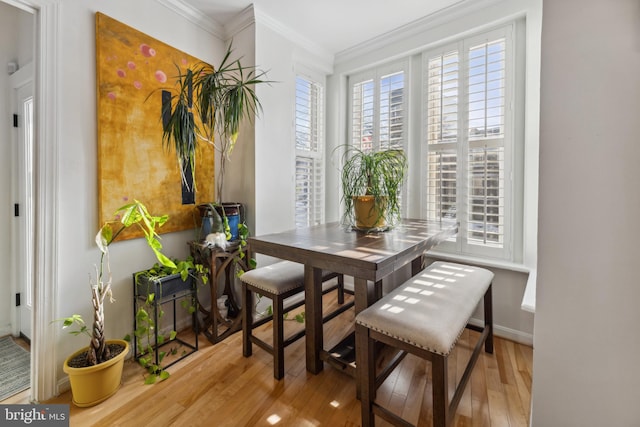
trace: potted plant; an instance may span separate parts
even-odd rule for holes
[[[400,199],[402,185],[407,173],[407,159],[403,150],[391,149],[380,151],[365,151],[347,144],[342,155],[343,163],[341,174],[342,198],[345,208],[343,216],[343,224],[365,231],[378,231],[388,229],[399,221],[401,212]]]
[[[246,118],[250,119],[261,111],[261,105],[254,88],[257,84],[268,83],[261,78],[266,74],[251,66],[242,66],[241,59],[231,60],[232,44],[229,44],[225,55],[217,69],[206,63],[199,63],[185,72],[179,72],[176,85],[170,98],[163,101],[162,117],[163,121],[163,141],[166,146],[174,146],[181,170],[184,171],[191,167],[191,177],[195,187],[195,152],[198,139],[213,145],[220,154],[216,185],[216,200],[221,204],[224,178],[227,165],[236,143],[241,122]]]
[[[62,320],[64,329],[75,324],[80,328],[70,332],[75,335],[85,334],[91,337],[89,346],[77,351],[65,360],[63,370],[69,375],[74,404],[81,407],[93,406],[105,400],[115,393],[120,385],[124,359],[129,352],[129,344],[123,340],[106,340],[104,334],[105,319],[104,314],[104,301],[108,296],[111,300],[112,293],[111,289],[112,279],[109,258],[109,247],[123,230],[131,226],[138,226],[144,233],[147,244],[155,254],[159,263],[172,268],[176,267],[175,263],[161,252],[162,248],[157,230],[167,221],[168,216],[154,216],[149,213],[144,205],[137,200],[132,203],[123,206],[116,211],[116,220],[105,223],[96,235],[95,241],[101,252],[100,264],[96,266],[96,277],[90,280],[90,285],[94,312],[92,324],[88,327],[80,315],[76,314]],[[114,231],[116,223],[119,227]]]
[[[124,339],[129,342],[133,339],[134,351],[134,357],[142,367],[146,369],[148,373],[145,377],[145,384],[150,384],[167,379],[170,375],[165,369],[198,349],[197,334],[195,340],[195,345],[180,339],[175,329],[176,321],[175,300],[180,299],[181,306],[193,317],[193,322],[196,322],[195,316],[197,301],[194,293],[197,281],[206,284],[208,280],[208,269],[201,264],[195,262],[190,256],[183,260],[173,259],[175,267],[157,263],[149,269],[134,273],[135,322],[133,337],[128,336]],[[174,329],[166,333],[161,333],[161,320],[165,313],[160,307],[165,302],[165,297],[174,304]],[[181,357],[172,359],[166,366],[161,366],[166,355],[176,355],[182,346],[183,350]],[[166,345],[170,346],[168,351],[161,349]]]

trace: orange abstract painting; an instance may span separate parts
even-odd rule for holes
[[[163,233],[187,229],[196,227],[197,211],[194,204],[182,205],[182,179],[177,157],[173,148],[168,149],[163,146],[161,113],[162,109],[162,90],[171,90],[174,86],[179,67],[182,72],[196,64],[199,60],[111,18],[98,12],[96,18],[97,96],[98,147],[99,225],[114,218],[114,211],[124,204],[135,199],[144,203],[153,215],[169,214],[169,221],[160,229]],[[214,147],[201,141],[196,152],[196,183],[195,204],[214,201]],[[142,234],[131,228],[123,238],[137,237]]]

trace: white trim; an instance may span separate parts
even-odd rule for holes
[[[494,324],[493,326],[494,336],[506,339],[522,344],[526,345],[533,346],[533,334],[525,333],[521,331],[506,327]],[[484,320],[480,319],[472,318],[471,318],[468,323],[479,327],[484,327]]]
[[[435,250],[431,250],[426,253],[426,257],[431,259],[457,262],[492,268],[496,268],[516,272],[529,274],[532,270],[527,266],[523,264],[498,259],[484,258],[473,256],[452,253]]]
[[[2,2],[14,7],[15,7],[29,13],[35,14],[37,12],[37,8],[31,7],[31,3],[25,2],[18,0],[2,0]]]
[[[521,309],[535,314],[536,304],[536,296],[537,274],[537,270],[533,269],[535,270],[530,271],[521,304]]]
[[[35,39],[36,50],[35,55],[36,71],[34,80],[35,84],[36,108],[36,178],[35,201],[36,205],[35,226],[35,255],[34,306],[32,322],[33,327],[31,345],[31,380],[30,399],[35,402],[52,398],[57,392],[56,340],[57,332],[50,324],[54,317],[57,304],[57,273],[58,155],[58,143],[59,139],[57,114],[58,109],[59,74],[58,65],[59,21],[60,0],[1,0],[35,15],[36,32]]]
[[[254,7],[255,22],[265,25],[265,26],[306,50],[313,53],[320,59],[320,63],[332,66],[334,61],[334,55],[324,48],[311,40],[264,13],[258,9]]]
[[[37,401],[49,399],[57,393],[56,383],[57,371],[56,345],[57,329],[51,325],[57,305],[58,283],[57,278],[58,254],[58,156],[59,134],[58,126],[59,96],[59,24],[60,0],[25,0],[25,3],[33,4],[38,10],[36,17],[36,73],[35,77],[36,89],[36,121],[37,125],[36,138],[35,214],[35,273],[31,368],[31,399]]]
[[[212,19],[208,18],[203,12],[187,4],[180,0],[155,0],[160,4],[164,6],[176,14],[183,17],[193,24],[222,40],[226,36],[224,28],[218,23]]]
[[[359,44],[339,52],[335,56],[335,62],[339,63],[351,60],[368,53],[373,52],[383,47],[397,43],[407,38],[423,32],[427,28],[433,28],[447,23],[479,10],[486,8],[503,0],[459,0],[458,2],[431,14],[416,20],[398,28],[378,36]]]
[[[230,39],[245,29],[255,24],[256,20],[255,8],[253,4],[251,4],[237,14],[228,22],[224,26],[224,35],[226,39]]]

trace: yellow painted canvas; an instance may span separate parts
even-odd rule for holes
[[[182,180],[177,158],[173,148],[169,150],[163,147],[161,114],[162,108],[162,90],[174,87],[179,66],[182,72],[196,64],[199,60],[111,18],[98,12],[96,18],[97,96],[98,149],[99,225],[112,218],[116,209],[135,198],[144,203],[153,215],[169,214],[169,221],[160,229],[163,233],[187,229],[196,227],[197,211],[194,204],[182,205]],[[195,205],[214,201],[214,146],[199,141],[196,156],[196,182]],[[140,237],[141,233],[131,227],[122,238]]]

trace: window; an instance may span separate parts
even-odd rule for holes
[[[406,134],[406,113],[407,109],[406,82],[406,63],[401,63],[350,77],[351,99],[351,143],[364,151],[392,149],[405,149],[407,139]]]
[[[407,147],[408,75],[408,60],[382,67],[349,77],[349,85],[351,97],[350,108],[351,144],[364,152],[392,149],[402,149],[406,152]],[[401,216],[405,215],[407,210],[403,201],[406,197],[406,184],[399,196],[399,203],[401,207]]]
[[[430,219],[456,218],[460,224],[459,232],[451,249],[459,253],[491,256],[508,259],[510,255],[511,193],[512,159],[514,139],[513,120],[511,116],[513,74],[510,31],[511,26],[502,30],[463,40],[453,45],[423,54],[424,112],[426,156],[424,161],[427,171],[423,187],[426,215]]]
[[[295,129],[295,146],[296,150],[295,165],[295,217],[296,227],[304,227],[324,222],[324,191],[323,184],[324,180],[323,163],[323,131],[324,127],[323,104],[324,91],[322,85],[305,77],[297,76],[296,81]]]

